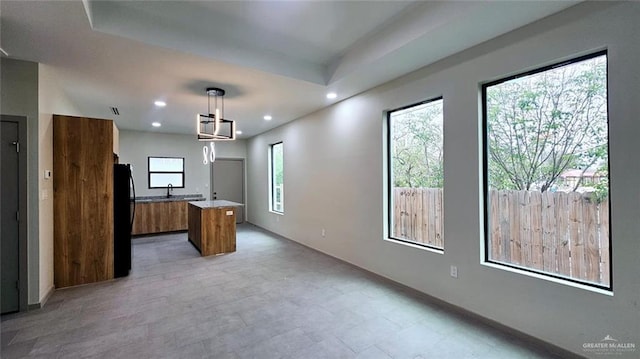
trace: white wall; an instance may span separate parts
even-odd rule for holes
[[[28,197],[28,304],[33,305],[40,304],[53,289],[53,181],[43,179],[44,169],[53,170],[52,114],[81,115],[75,106],[71,103],[63,90],[58,86],[55,76],[55,70],[49,66],[25,61],[2,59],[2,84],[3,90],[2,113],[28,117],[27,129],[28,135],[28,179],[27,183]]]
[[[132,163],[137,196],[160,195],[166,195],[166,189],[148,189],[148,156],[173,157],[185,157],[185,188],[174,188],[173,195],[198,193],[210,198],[210,166],[203,163],[202,147],[209,143],[198,141],[195,134],[191,135],[168,134],[153,132],[147,132],[120,130],[120,163]],[[246,141],[242,140],[225,142],[216,142],[216,157],[221,158],[246,158]]]
[[[39,120],[38,139],[39,144],[38,177],[40,197],[39,202],[39,300],[40,304],[54,288],[54,272],[53,253],[54,245],[53,228],[54,224],[53,217],[53,179],[44,179],[44,170],[53,170],[53,114],[59,114],[77,116],[81,116],[80,111],[70,100],[64,90],[58,84],[55,73],[55,69],[50,66],[38,64],[38,81]]]
[[[640,194],[640,162],[633,154],[640,153],[639,133],[640,55],[640,3],[585,3],[446,59],[428,67],[249,140],[247,147],[248,156],[249,220],[257,225],[458,306],[578,354],[589,356],[582,348],[584,342],[598,342],[608,334],[621,341],[640,344],[640,223],[638,219]],[[613,295],[577,285],[571,285],[481,264],[482,223],[480,83],[599,50],[608,48],[609,80],[610,160],[613,254]],[[386,210],[384,112],[437,96],[444,96],[445,140],[444,255],[385,240]],[[267,145],[284,141],[285,215],[281,216],[268,212]],[[459,279],[448,276],[451,264],[458,266]],[[326,228],[326,238],[321,237],[321,228]]]

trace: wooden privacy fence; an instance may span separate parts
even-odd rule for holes
[[[589,199],[588,195],[575,192],[499,191],[491,191],[489,200],[490,206],[489,219],[490,253],[493,260],[509,263],[560,275],[609,286],[609,212],[608,199],[598,203]]]
[[[502,262],[608,286],[610,277],[609,246],[609,213],[608,198],[599,203],[589,199],[588,195],[578,193],[523,191],[501,191],[491,190],[489,196],[489,226],[488,230],[490,258],[494,261]],[[425,188],[393,188],[393,236],[399,238],[438,247],[443,247],[442,189]]]
[[[443,248],[443,228],[442,189],[432,188],[393,188],[393,237],[421,243],[440,248]]]

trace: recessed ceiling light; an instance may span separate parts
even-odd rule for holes
[[[154,127],[161,127],[161,123],[157,122],[153,122],[152,125]]]
[[[242,132],[241,130],[237,130],[236,133],[237,134],[239,135],[243,133]]]
[[[331,92],[329,93],[325,96],[329,99],[334,99],[338,96],[337,95],[335,92]]]
[[[164,107],[166,106],[166,102],[158,100],[159,101],[155,101],[154,104],[158,107]]]
[[[263,117],[265,121],[266,119],[267,121],[272,120],[272,116],[270,115],[266,115]]]

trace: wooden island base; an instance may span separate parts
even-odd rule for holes
[[[213,201],[205,201],[189,202],[188,213],[188,239],[200,252],[202,256],[214,255],[235,252],[236,250],[236,209],[244,204],[222,200],[215,200]]]

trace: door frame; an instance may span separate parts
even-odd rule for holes
[[[245,205],[242,208],[244,222],[247,222],[247,206],[245,202],[246,198],[246,176],[245,159],[243,158],[222,157],[220,158],[216,158],[216,161],[222,160],[227,161],[240,161],[242,165],[242,203]],[[209,197],[212,201],[214,198],[213,191],[214,193],[213,172],[213,165],[215,162],[210,163],[210,186],[209,184],[210,190]]]
[[[19,240],[19,257],[18,261],[19,269],[19,312],[26,311],[28,307],[28,261],[27,244],[28,240],[27,236],[27,213],[28,209],[27,204],[27,150],[28,146],[27,135],[27,118],[24,116],[0,115],[0,122],[12,122],[18,124],[18,140],[20,148],[18,155],[18,181],[19,201],[18,205],[19,211],[19,222],[18,226]]]

